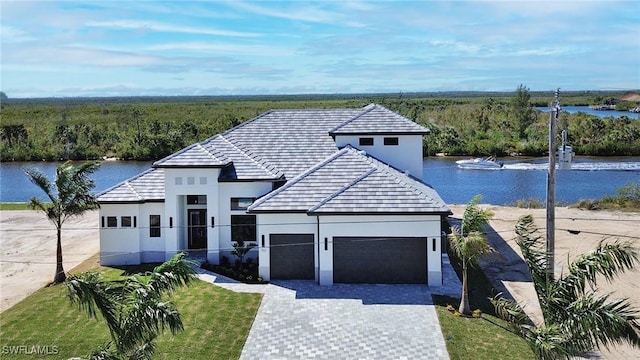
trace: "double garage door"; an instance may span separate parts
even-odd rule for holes
[[[414,283],[427,284],[427,238],[407,238],[387,237],[381,238],[359,237],[333,237],[333,271],[335,283]],[[272,279],[306,279],[311,280],[315,279],[314,262],[314,234],[270,234],[270,266]]]

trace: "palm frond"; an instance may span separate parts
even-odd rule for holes
[[[528,327],[528,331],[525,339],[536,356],[537,359],[546,360],[569,359],[573,354],[570,349],[571,339],[561,328],[554,324],[554,325],[538,327]]]
[[[106,291],[107,285],[99,273],[91,272],[86,272],[76,275],[70,276],[65,282],[67,289],[68,296],[72,303],[76,303],[81,311],[85,311],[89,317],[95,318],[98,310],[103,317],[111,333],[112,337],[119,336],[120,332],[118,313],[118,304]]]
[[[565,310],[564,320],[558,324],[565,332],[573,334],[572,343],[577,353],[589,351],[594,347],[605,346],[625,342],[640,348],[640,323],[637,310],[625,299],[616,299],[609,302],[609,294],[599,296],[594,292],[589,292],[568,306]]]
[[[522,325],[527,324],[529,320],[521,305],[512,300],[504,298],[501,292],[492,298],[490,300],[496,311],[496,314],[502,319],[509,323],[516,332],[522,332],[523,330]]]
[[[597,277],[601,276],[608,281],[612,281],[616,276],[625,271],[633,268],[638,262],[638,254],[631,242],[623,242],[617,241],[613,243],[605,243],[601,240],[596,249],[586,254],[581,255],[569,265],[569,273],[565,278],[565,283],[574,288],[576,292],[583,293],[587,283],[593,286],[597,285]]]
[[[188,285],[192,281],[196,279],[196,273],[194,269],[197,265],[196,263],[186,258],[186,253],[178,253],[169,260],[154,268],[153,272],[149,273],[151,281],[155,287],[157,287],[159,291],[164,292],[166,291],[171,292],[175,289],[184,285]]]
[[[488,224],[488,220],[493,217],[494,214],[489,210],[485,209],[479,209],[478,204],[481,199],[481,195],[476,195],[467,205],[464,212],[462,221],[461,232],[462,236],[466,236],[470,233],[475,232],[482,232],[484,226]]]

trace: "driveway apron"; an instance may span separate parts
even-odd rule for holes
[[[444,294],[459,296],[460,284],[449,264],[445,263],[442,267],[449,267],[444,274],[447,286],[431,288],[425,285],[397,285],[335,284],[331,286],[321,286],[312,281],[274,281],[267,285],[249,285],[237,283],[214,274],[201,274],[202,279],[237,292],[262,292],[264,296],[240,358],[248,360],[273,359],[449,359],[446,347],[430,294]]]

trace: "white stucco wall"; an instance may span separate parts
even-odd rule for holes
[[[246,210],[231,210],[231,198],[258,198],[268,193],[272,190],[273,186],[272,182],[223,182],[218,184],[219,190],[218,217],[216,221],[219,233],[220,256],[227,256],[232,263],[235,259],[231,253],[233,248],[231,238],[231,215],[246,215]],[[256,260],[258,256],[258,250],[254,249],[249,252],[245,258],[252,258]]]
[[[409,216],[401,215],[391,216],[387,215],[327,216],[320,216],[318,225],[318,217],[301,214],[258,214],[259,274],[266,280],[270,280],[270,253],[269,234],[314,234],[314,254],[316,274],[316,280],[322,285],[333,285],[333,237],[372,237],[376,236],[401,237],[422,237],[427,238],[427,277],[429,286],[442,286],[440,227],[440,215],[413,215]],[[324,241],[327,237],[327,246],[326,251]]]
[[[270,244],[269,242],[270,234],[315,234],[314,239],[314,254],[316,274],[316,281],[318,278],[318,267],[317,228],[316,217],[309,217],[306,213],[300,214],[295,213],[291,214],[257,214],[257,225],[259,253],[259,275],[265,280],[270,280]]]
[[[413,176],[419,179],[423,179],[423,169],[422,136],[418,135],[363,135],[359,136],[351,135],[341,135],[335,137],[336,145],[340,148],[349,145],[364,151],[380,160],[389,164],[395,167],[401,171],[408,171]],[[359,140],[362,137],[374,138],[374,146],[359,146]],[[398,137],[398,145],[384,145],[384,137]]]
[[[186,195],[207,195],[207,224],[212,216],[218,219],[218,177],[221,169],[213,168],[200,169],[194,168],[165,168],[165,215],[168,224],[173,223],[167,227],[165,233],[165,261],[180,251],[188,251],[187,218],[187,208],[202,208],[203,206],[194,205],[186,206]],[[218,227],[207,226],[207,257],[212,263],[219,264],[219,240]]]
[[[140,256],[140,204],[102,204],[99,211],[100,241],[100,265],[119,265],[140,264],[141,261]],[[133,227],[123,228],[121,220],[121,216],[130,216],[133,222],[133,216],[137,217],[137,227]],[[107,217],[117,217],[117,227],[107,227]],[[104,217],[104,228],[102,223]]]
[[[140,205],[140,216],[138,220],[140,244],[141,260],[142,263],[155,262],[161,262],[165,260],[165,236],[168,225],[168,221],[164,215],[164,203],[153,202],[151,203],[145,203]],[[160,233],[160,237],[150,237],[150,215],[160,215],[161,224]]]
[[[429,286],[442,286],[440,228],[440,217],[436,215],[398,215],[392,216],[388,215],[382,216],[366,215],[368,216],[320,216],[320,242],[321,242],[319,279],[320,285],[333,285],[333,245],[332,238],[337,237],[417,237],[427,237],[427,277]],[[327,250],[324,250],[324,238],[328,239]]]

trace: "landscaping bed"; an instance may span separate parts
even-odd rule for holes
[[[201,265],[202,268],[238,281],[249,284],[264,284],[268,283],[261,278],[258,273],[258,264],[249,259],[245,263],[236,262],[232,264],[227,257],[223,257],[219,265],[217,265],[206,262]]]

